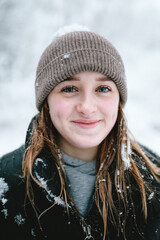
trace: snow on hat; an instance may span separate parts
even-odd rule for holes
[[[124,65],[122,60],[118,52],[112,44],[108,40],[101,36],[96,33],[90,31],[84,27],[81,28],[74,25],[70,27],[64,27],[64,31],[59,29],[54,39],[45,50],[42,55],[39,61],[36,74],[35,88],[36,98],[36,105],[38,110],[41,110],[44,101],[48,95],[56,85],[68,78],[78,73],[86,71],[95,71],[103,74],[113,80],[119,90],[121,101],[123,105],[126,103],[127,97],[127,88],[125,78],[125,74]]]

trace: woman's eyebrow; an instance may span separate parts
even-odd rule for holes
[[[99,77],[101,78],[97,78],[96,81],[110,81],[112,80],[107,77]]]
[[[64,80],[66,81],[80,81],[80,79],[76,77],[68,77],[68,78]]]

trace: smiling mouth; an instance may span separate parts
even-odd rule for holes
[[[77,120],[72,122],[74,123],[79,127],[86,129],[93,128],[97,126],[100,122],[100,120]]]

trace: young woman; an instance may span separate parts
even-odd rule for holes
[[[36,105],[39,112],[32,120],[28,128],[25,145],[1,158],[0,163],[0,240],[7,240],[13,238],[26,240],[55,239],[61,240],[68,239],[120,240],[125,239],[130,240],[135,239],[160,240],[160,212],[159,179],[160,172],[158,158],[150,151],[136,142],[129,132],[123,112],[123,108],[127,100],[127,92],[124,67],[121,57],[115,48],[108,40],[97,34],[89,31],[73,31],[69,33],[65,33],[55,39],[45,50],[41,57],[38,65],[35,84],[36,100]]]

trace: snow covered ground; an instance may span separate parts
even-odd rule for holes
[[[0,156],[18,147],[24,143],[26,129],[33,115],[37,113],[35,106],[34,87],[34,82],[37,63],[42,52],[51,40],[55,32],[62,26],[75,23],[86,26],[93,31],[101,34],[110,40],[116,47],[119,51],[125,63],[128,88],[128,101],[125,108],[125,112],[128,119],[128,125],[137,140],[150,148],[154,151],[160,154],[160,54],[160,4],[159,0],[136,0],[132,1],[124,0],[67,0],[40,0],[34,1],[30,0],[26,1],[22,0],[1,0],[0,5]]]

